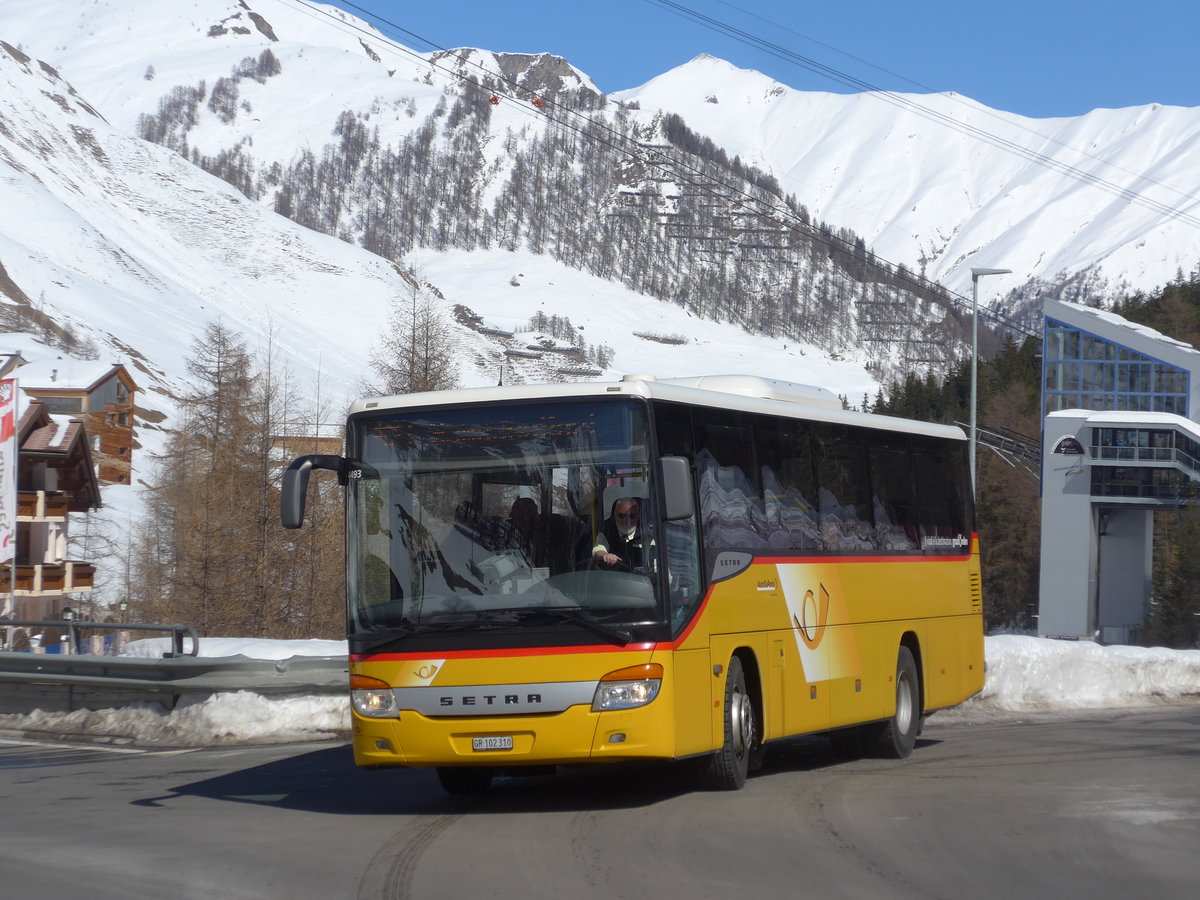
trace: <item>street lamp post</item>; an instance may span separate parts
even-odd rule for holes
[[[1013,270],[996,268],[979,268],[973,267],[971,271],[972,279],[972,350],[971,363],[969,461],[972,492],[974,497],[976,486],[976,452],[977,438],[976,434],[977,398],[978,340],[978,281],[980,277],[992,275],[1008,274]]]

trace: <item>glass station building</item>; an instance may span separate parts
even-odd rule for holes
[[[1178,506],[1200,493],[1200,426],[1197,422],[1200,350],[1107,312],[1053,300],[1045,302],[1044,318],[1041,574],[1038,629],[1043,636],[1125,643],[1137,642],[1150,596],[1154,509]]]

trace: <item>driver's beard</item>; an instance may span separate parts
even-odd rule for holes
[[[617,529],[618,533],[624,540],[628,540],[632,539],[636,531],[637,525],[635,524],[621,525],[617,525]]]

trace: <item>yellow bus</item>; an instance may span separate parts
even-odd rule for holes
[[[828,733],[838,750],[908,757],[924,716],[980,691],[984,675],[980,571],[964,435],[960,429],[848,411],[824,389],[749,376],[627,377],[616,383],[550,384],[457,390],[358,401],[347,418],[346,456],[315,455],[295,459],[284,476],[280,515],[285,527],[300,527],[310,470],[333,468],[346,488],[347,602],[354,754],[361,767],[436,767],[444,789],[458,793],[485,791],[496,773],[587,762],[665,759],[693,760],[703,786],[737,790],[762,759],[764,744],[800,734]]]

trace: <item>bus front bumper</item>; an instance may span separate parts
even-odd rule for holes
[[[653,702],[641,708],[596,712],[587,706],[574,706],[558,714],[530,716],[454,717],[431,717],[407,710],[392,718],[367,718],[353,712],[353,741],[356,764],[366,767],[393,766],[450,766],[465,765],[498,766],[544,765],[641,759],[668,759],[674,757],[674,739],[669,719]]]

